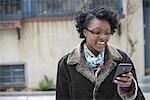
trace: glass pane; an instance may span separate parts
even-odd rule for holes
[[[0,19],[9,19],[20,18],[22,13],[21,2],[21,0],[0,0]]]
[[[11,82],[11,79],[9,78],[0,78],[1,83],[10,82]]]
[[[5,71],[6,70],[10,70],[10,67],[8,66],[2,65],[1,68],[1,70]]]
[[[11,72],[10,74],[10,71],[3,71],[0,73],[0,77],[9,76],[10,76]]]
[[[15,82],[24,82],[24,78],[22,77],[15,77],[17,78],[13,78],[12,81]]]
[[[24,71],[13,71],[13,75],[16,76],[24,75]]]
[[[91,7],[89,8],[93,8],[97,6],[106,6],[112,9],[115,9],[116,1],[117,0],[92,0],[89,6]]]

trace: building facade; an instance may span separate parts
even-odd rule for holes
[[[63,0],[65,1],[57,0],[14,0],[15,3],[10,0],[5,0],[7,1],[0,0],[0,71],[1,75],[0,80],[1,88],[6,87],[16,86],[25,87],[38,87],[39,81],[42,80],[44,75],[46,75],[54,80],[54,84],[56,80],[57,68],[58,62],[62,56],[66,54],[73,49],[74,46],[78,45],[80,42],[79,36],[75,28],[74,16],[77,10],[84,9],[88,9],[96,6],[95,4],[101,5],[105,5],[111,7],[119,12],[121,16],[121,22],[120,26],[117,31],[111,39],[110,43],[128,54],[134,63],[139,81],[144,77],[145,73],[149,74],[150,71],[144,71],[150,68],[149,59],[150,61],[150,53],[148,48],[149,42],[145,45],[144,39],[149,39],[148,33],[149,25],[149,5],[144,4],[149,0],[112,0],[110,3],[110,0],[95,0],[88,2],[81,0]],[[86,4],[90,5],[88,7],[84,6]],[[14,10],[10,9],[11,6]],[[146,31],[146,35],[144,34]]]

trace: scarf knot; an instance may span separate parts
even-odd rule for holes
[[[91,66],[93,70],[97,70],[97,68],[103,66],[104,62],[104,52],[105,50],[104,49],[100,51],[97,57],[89,50],[86,44],[84,44],[84,53],[86,60],[90,63],[90,67]]]

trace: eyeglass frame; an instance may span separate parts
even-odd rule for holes
[[[104,33],[100,32],[93,32],[93,31],[86,28],[83,28],[86,30],[92,33],[92,34],[99,35],[113,35],[113,32],[112,31],[108,32],[102,32]]]

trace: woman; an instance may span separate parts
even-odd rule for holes
[[[59,61],[58,68],[57,78],[56,95],[56,99],[59,100],[104,100],[108,99],[113,100],[133,100],[135,99],[140,100],[144,100],[143,94],[142,93],[137,83],[136,75],[135,73],[135,69],[132,62],[128,56],[123,52],[109,45],[108,44],[109,39],[111,38],[117,27],[118,23],[118,15],[114,12],[108,9],[104,8],[97,7],[97,8],[91,10],[80,14],[80,15],[76,17],[76,26],[77,30],[80,35],[80,38],[84,38],[80,45],[77,46],[73,51],[66,55]],[[112,82],[114,76],[118,65],[121,63],[129,63],[133,65],[131,72],[123,74],[121,74],[123,75],[118,77]]]

